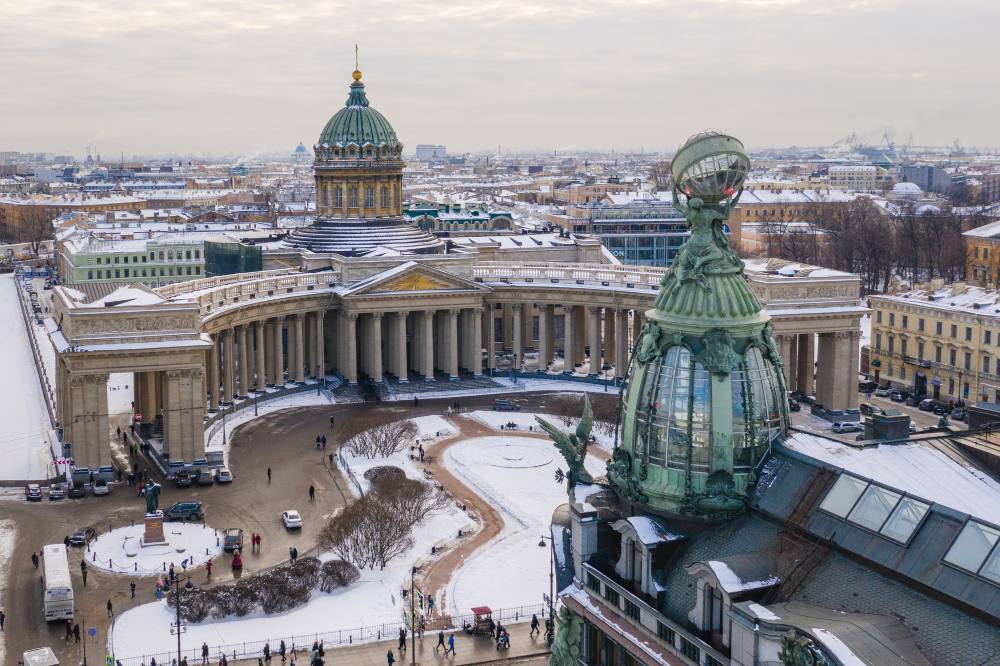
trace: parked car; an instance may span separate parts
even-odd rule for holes
[[[494,411],[520,411],[520,406],[506,399],[495,399],[493,402]]]
[[[854,422],[837,422],[833,424],[832,428],[835,433],[839,433],[864,432],[864,427],[860,423]]]
[[[912,395],[906,398],[905,403],[908,406],[914,407],[918,407],[921,401],[919,397]]]
[[[962,407],[957,407],[950,413],[950,419],[958,421],[965,422],[967,418],[967,411]]]
[[[68,497],[73,499],[85,497],[85,488],[83,484],[72,484],[69,488],[67,494]]]
[[[880,414],[883,410],[879,407],[871,403],[861,403],[859,407],[860,414],[864,416],[869,417],[875,414]]]
[[[794,390],[789,393],[790,397],[794,400],[800,402],[805,400],[806,395],[803,391],[799,390]]]
[[[889,399],[894,402],[902,402],[906,399],[903,393],[897,390],[890,393]]]
[[[938,416],[944,416],[949,413],[949,409],[947,406],[940,403],[935,403],[932,409],[933,413]]]
[[[220,468],[215,471],[215,481],[221,484],[226,483],[230,483],[234,480],[231,472],[228,468]]]
[[[921,411],[933,411],[937,405],[937,402],[933,399],[927,399],[921,400],[917,407]]]
[[[192,476],[187,470],[181,470],[175,474],[173,482],[176,488],[184,488],[191,487],[194,483]]]
[[[791,412],[797,412],[801,410],[801,406],[798,401],[794,400],[789,400],[788,405]]]
[[[110,487],[107,481],[101,478],[96,478],[91,488],[94,496],[102,496],[110,494]]]
[[[281,513],[281,518],[286,529],[297,529],[303,527],[303,521],[297,510],[287,510]]]
[[[61,484],[51,484],[49,488],[49,501],[56,501],[61,500],[65,498],[65,492]]]
[[[77,529],[69,538],[70,544],[74,546],[84,546],[96,537],[96,530],[92,527],[83,527]]]
[[[875,390],[875,396],[880,397],[889,397],[892,390],[888,387],[880,387]]]
[[[202,502],[198,501],[187,501],[185,502],[178,502],[164,511],[164,518],[168,521],[181,521],[186,520],[191,521],[204,520],[204,510]]]
[[[214,478],[211,470],[205,469],[201,469],[195,476],[195,482],[200,486],[206,486],[213,485],[214,481]]]
[[[224,533],[223,546],[225,551],[230,552],[238,549],[242,551],[243,545],[243,530],[240,528],[227,528]]]
[[[27,501],[34,501],[32,502],[42,501],[42,492],[40,486],[37,484],[28,484],[25,489],[25,497]]]

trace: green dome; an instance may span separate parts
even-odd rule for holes
[[[398,145],[399,141],[393,128],[387,119],[379,112],[369,105],[364,89],[364,84],[356,80],[350,85],[350,94],[343,109],[339,110],[327,123],[323,129],[317,142],[318,146],[344,146],[353,143],[359,146],[370,144],[380,147]]]

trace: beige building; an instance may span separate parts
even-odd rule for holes
[[[937,279],[925,288],[898,295],[870,296],[873,313],[871,348],[871,371],[877,381],[945,401],[963,399],[1000,402],[1000,300],[996,291],[959,283],[947,285]]]

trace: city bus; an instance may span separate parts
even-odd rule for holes
[[[43,613],[46,621],[71,619],[74,614],[74,594],[71,581],[66,547],[62,544],[51,544],[43,547]]]

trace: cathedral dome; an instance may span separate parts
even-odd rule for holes
[[[352,145],[361,148],[372,146],[380,151],[385,150],[394,155],[398,155],[402,147],[392,126],[384,116],[370,105],[365,92],[365,86],[360,79],[360,72],[355,70],[355,78],[350,87],[350,93],[344,107],[332,116],[324,127],[318,139],[316,148],[318,153],[322,149],[344,148]],[[363,157],[360,152],[355,155],[343,155],[343,157]]]

